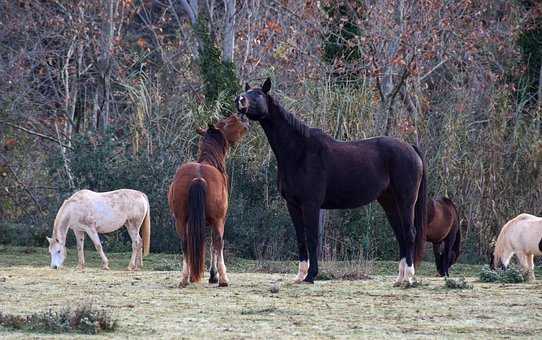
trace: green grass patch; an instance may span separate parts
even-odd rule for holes
[[[110,315],[107,311],[95,309],[90,305],[88,306],[81,306],[72,310],[67,309],[57,312],[50,310],[46,312],[36,313],[26,316],[6,314],[0,313],[0,325],[5,328],[32,332],[47,333],[72,333],[95,334],[114,331],[117,327],[117,323]]]
[[[488,265],[484,265],[481,269],[479,276],[481,282],[485,282],[487,283],[491,282],[504,283],[522,283],[526,281],[524,274],[520,270],[516,268],[511,266],[504,270],[492,270]]]
[[[472,289],[473,285],[467,282],[465,278],[464,277],[456,278],[451,278],[447,277],[446,279],[445,277],[445,287],[449,289]]]

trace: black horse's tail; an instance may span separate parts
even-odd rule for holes
[[[207,184],[203,178],[195,178],[190,185],[188,195],[188,216],[186,236],[187,246],[187,260],[190,270],[190,282],[196,282],[200,281],[204,269],[205,251],[205,237],[206,215],[205,211]]]
[[[415,206],[415,215],[414,222],[416,230],[415,245],[415,257],[414,259],[415,267],[417,267],[423,258],[424,254],[426,237],[427,217],[427,194],[426,171],[426,167],[424,159],[420,151],[416,145],[412,145],[422,161],[423,166],[422,177]]]

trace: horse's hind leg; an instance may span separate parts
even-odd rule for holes
[[[390,190],[386,192],[378,198],[378,201],[383,208],[386,214],[388,220],[393,230],[400,247],[400,253],[399,272],[394,284],[396,286],[400,285],[403,282],[405,274],[405,265],[404,256],[405,258],[404,238],[401,229],[402,222],[396,202],[395,198]]]
[[[533,254],[529,254],[528,256],[527,254],[528,269],[529,267],[528,277],[528,281],[535,281],[534,266],[534,256]]]
[[[186,237],[183,237],[181,243],[182,243],[183,259],[181,274],[181,280],[178,287],[182,288],[186,287],[189,283],[189,278],[190,272],[187,260],[187,244]]]
[[[209,283],[218,283],[218,279],[217,264],[218,253],[215,251],[214,240],[214,236],[215,232],[211,231],[213,242],[211,242],[211,247],[210,251],[211,255],[210,264],[210,272]]]
[[[532,255],[530,255],[526,253],[517,253],[516,255],[518,258],[519,263],[521,267],[523,274],[527,276],[527,281],[531,281],[531,272],[532,274],[531,267]],[[533,265],[534,267],[534,262]],[[534,272],[533,275],[534,277]]]
[[[219,287],[227,287],[229,284],[229,282],[226,271],[226,267],[224,261],[223,252],[224,242],[223,238],[224,228],[224,221],[222,220],[212,224],[213,232],[213,245],[214,251],[217,255],[216,257],[218,269],[218,274],[219,278],[218,279]]]
[[[136,270],[140,269],[141,254],[142,244],[142,240],[139,234],[139,227],[137,227],[132,223],[128,223],[127,228],[128,232],[132,241],[132,255],[128,266],[128,270]]]

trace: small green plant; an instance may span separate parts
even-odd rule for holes
[[[115,330],[117,326],[117,322],[111,318],[109,312],[95,309],[91,306],[82,306],[78,307],[73,310],[67,309],[57,312],[50,310],[46,312],[36,313],[27,316],[4,314],[0,312],[0,325],[7,328],[22,330],[33,332],[56,333],[71,333],[69,332],[88,334],[97,334],[103,332],[111,332]]]
[[[514,267],[509,267],[505,270],[501,270],[497,271],[493,270],[487,265],[482,267],[480,274],[480,281],[483,282],[513,283],[520,283],[525,282],[525,277],[521,271]]]
[[[455,279],[453,278],[445,278],[445,287],[449,289],[471,289],[473,288],[472,284],[468,283],[465,279],[464,277],[463,277]]]

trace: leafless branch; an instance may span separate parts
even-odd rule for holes
[[[66,145],[59,140],[53,137],[48,136],[28,129],[8,122],[2,121],[0,121],[0,124],[3,124],[9,126],[13,128],[18,129],[27,133],[33,135],[52,141],[58,144],[63,147],[73,150],[74,149],[70,146]]]
[[[0,155],[0,159],[1,157],[4,161],[7,168],[12,175],[17,184],[21,186],[26,193],[27,191],[27,193],[34,202],[38,209],[42,215],[46,215],[42,208],[37,199],[34,195],[25,184],[21,181],[17,175],[17,174],[9,164],[9,162],[7,158],[1,154]]]

